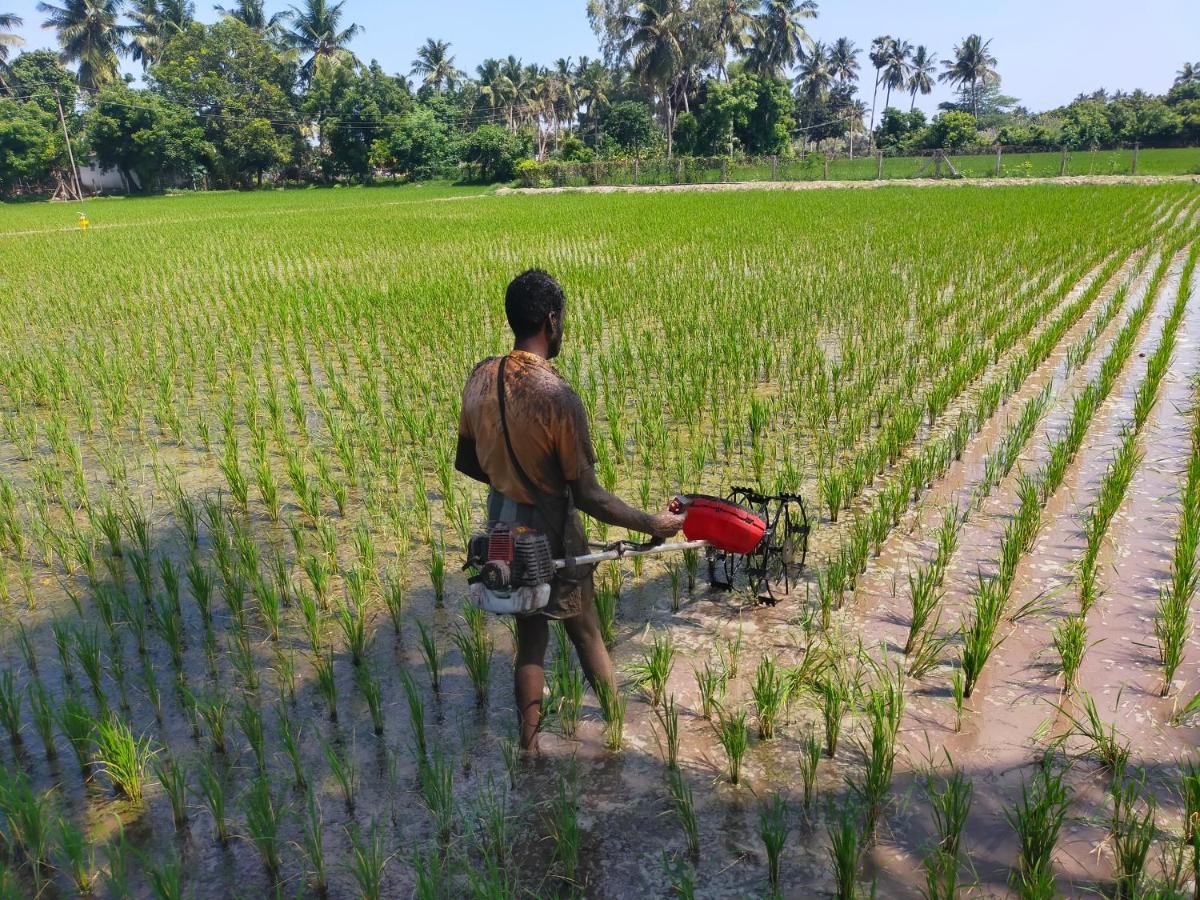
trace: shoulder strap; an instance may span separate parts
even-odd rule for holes
[[[526,489],[534,499],[534,503],[541,512],[548,525],[553,526],[553,516],[548,514],[543,501],[543,494],[533,482],[522,466],[514,450],[507,423],[506,408],[506,365],[509,357],[501,357],[497,377],[497,387],[500,421],[509,459]],[[561,541],[565,536],[565,516],[570,513],[564,509],[564,527],[559,530],[557,535]]]

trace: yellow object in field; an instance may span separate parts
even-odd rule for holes
[[[90,222],[84,213],[79,213],[78,218],[78,227],[82,230],[88,230],[90,226]]]

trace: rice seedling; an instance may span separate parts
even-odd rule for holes
[[[861,782],[849,781],[850,788],[859,798],[865,819],[863,834],[869,840],[873,835],[891,784],[896,753],[896,738],[903,713],[903,691],[886,688],[875,688],[867,695],[865,707],[869,725],[869,740],[859,745],[865,759],[865,770]]]
[[[811,814],[816,796],[817,778],[820,760],[822,756],[822,744],[815,731],[810,731],[801,746],[800,769],[803,786],[803,799],[805,811]]]
[[[962,729],[962,719],[966,694],[966,679],[964,671],[960,668],[955,670],[951,681],[952,697],[956,713],[955,724],[955,733],[960,733]]]
[[[114,716],[97,721],[92,734],[96,762],[122,796],[134,805],[141,805],[151,763],[158,752],[148,736],[135,737],[128,725]]]
[[[311,886],[318,894],[323,895],[327,892],[328,884],[324,840],[323,819],[320,804],[311,788],[306,791],[305,814],[302,823],[300,845],[313,874]]]
[[[725,752],[727,760],[727,770],[730,782],[735,785],[739,784],[740,780],[742,762],[749,745],[749,729],[747,725],[745,710],[739,709],[735,712],[721,711],[715,726],[718,739]]]
[[[4,670],[0,675],[0,718],[9,734],[10,740],[14,746],[22,744],[22,724],[21,720],[22,704],[22,693],[17,685],[15,678],[11,670]]]
[[[81,896],[91,896],[98,880],[98,874],[95,868],[95,850],[82,830],[61,815],[57,820],[55,830],[60,860],[56,868],[66,874],[77,894]]]
[[[227,733],[228,711],[230,703],[229,697],[221,692],[195,698],[195,711],[200,720],[204,723],[208,731],[213,751],[219,754],[225,754],[227,749]]]
[[[628,697],[605,682],[601,682],[597,689],[598,699],[601,708],[604,724],[603,734],[605,747],[611,752],[619,752],[622,746]]]
[[[720,708],[725,696],[728,681],[727,676],[723,669],[715,669],[706,660],[703,670],[693,669],[701,700],[701,714],[704,719],[711,721],[715,711]]]
[[[35,729],[42,743],[46,759],[52,761],[57,759],[58,753],[54,733],[55,710],[48,691],[40,679],[33,679],[27,687],[31,713]]]
[[[330,651],[323,654],[319,654],[313,657],[312,662],[318,692],[325,701],[329,712],[329,721],[338,722],[338,699],[332,652]]]
[[[1003,639],[996,634],[1005,606],[1005,596],[995,581],[988,580],[980,576],[974,598],[974,611],[971,618],[962,628],[963,645],[960,651],[960,666],[964,679],[964,697],[971,698],[986,663]]]
[[[548,813],[548,825],[554,848],[554,860],[558,864],[561,876],[569,886],[575,883],[579,863],[580,841],[579,808],[577,774],[573,768],[567,773],[559,776],[556,792],[551,801]]]
[[[6,844],[18,854],[31,871],[36,892],[41,892],[50,862],[49,853],[53,840],[53,814],[50,801],[50,793],[39,794],[33,789],[24,773],[17,768],[0,768],[0,815],[4,817]]]
[[[329,767],[330,773],[341,791],[344,803],[348,812],[354,812],[357,803],[358,774],[353,754],[340,753],[336,747],[327,743],[322,743],[324,757]]]
[[[418,764],[418,784],[422,800],[439,841],[443,846],[448,845],[453,835],[457,817],[457,809],[454,797],[453,774],[453,766],[436,751],[431,756],[421,759]]]
[[[382,597],[386,606],[393,629],[398,638],[402,632],[403,611],[406,601],[406,588],[404,582],[399,575],[390,575],[385,577],[383,582]]]
[[[819,703],[824,727],[826,757],[833,758],[837,751],[843,719],[850,706],[852,698],[851,689],[842,671],[836,669],[816,675],[812,681],[812,689]]]
[[[1045,888],[1053,886],[1052,856],[1069,806],[1069,790],[1063,780],[1063,773],[1057,770],[1052,756],[1048,753],[1042,757],[1035,776],[1022,782],[1021,795],[1015,806],[1004,810],[1005,818],[1017,834],[1019,846],[1018,863],[1012,875],[1014,888],[1023,896],[1044,896]]]
[[[676,651],[671,634],[655,634],[650,650],[643,653],[642,661],[630,667],[633,685],[646,691],[653,707],[659,707],[665,699],[667,682],[673,668]]]
[[[384,831],[376,821],[365,838],[357,824],[352,825],[349,830],[350,840],[350,858],[344,868],[352,878],[363,900],[378,900],[382,897],[384,875],[392,857],[388,854]]]
[[[920,567],[915,574],[910,573],[908,577],[910,592],[911,615],[908,635],[904,649],[905,655],[911,655],[927,630],[940,607],[944,596],[938,585],[940,578],[939,571],[932,567]]]
[[[1079,692],[1077,703],[1083,710],[1082,714],[1076,714],[1061,707],[1056,707],[1072,727],[1063,738],[1078,737],[1088,743],[1084,755],[1091,755],[1108,771],[1115,774],[1123,772],[1130,757],[1129,743],[1123,742],[1114,724],[1105,725],[1099,713],[1093,698],[1086,692]]]
[[[859,892],[858,888],[860,876],[859,865],[863,849],[858,810],[850,803],[846,803],[835,813],[833,821],[828,827],[827,831],[830,843],[830,853],[835,885],[835,894],[839,900],[855,900]]]
[[[334,619],[340,630],[347,649],[350,653],[352,663],[356,668],[362,665],[367,654],[369,642],[368,618],[364,605],[359,601],[348,598],[345,602],[337,606],[334,611]]]
[[[926,772],[924,788],[932,813],[937,844],[924,862],[928,895],[932,897],[953,897],[958,895],[958,883],[961,860],[961,838],[972,803],[973,782],[947,757],[950,771],[948,775],[939,777],[934,771]]]
[[[250,702],[244,702],[237,716],[237,724],[245,737],[255,759],[257,771],[261,774],[265,773],[266,767],[265,736],[262,714],[258,708]]]
[[[544,704],[548,716],[557,720],[562,735],[567,738],[575,737],[583,700],[584,686],[583,674],[570,654],[570,644],[563,626],[559,623],[555,623],[556,644],[549,682],[549,692]]]
[[[280,837],[281,811],[272,791],[270,783],[266,775],[260,772],[252,781],[242,797],[242,809],[246,825],[247,838],[259,853],[268,876],[274,880],[280,874],[282,841]]]
[[[678,770],[678,760],[680,736],[679,725],[679,714],[672,694],[661,707],[655,709],[655,714],[662,732],[665,743],[665,750],[664,757],[668,770]],[[663,750],[663,741],[660,741],[660,750]]]
[[[773,657],[766,653],[760,661],[751,689],[755,708],[759,739],[767,740],[774,737],[776,722],[788,699],[788,682],[780,677]]]
[[[425,724],[424,704],[410,675],[406,671],[401,673],[401,680],[409,709],[410,727],[412,733],[413,747],[419,759],[423,759],[428,755]]]
[[[779,888],[782,853],[791,830],[787,801],[777,792],[759,806],[759,834],[767,853],[768,863],[768,884],[772,894],[778,894]]]
[[[81,772],[88,774],[92,761],[92,737],[95,721],[90,712],[76,693],[68,692],[55,712],[55,719],[62,733],[66,736],[78,763]]]
[[[1059,656],[1060,671],[1063,679],[1063,692],[1069,695],[1076,689],[1077,675],[1086,648],[1087,636],[1086,620],[1083,615],[1073,615],[1065,618],[1055,629],[1053,635],[1053,644]]]
[[[454,641],[463,659],[464,664],[475,691],[477,705],[482,708],[486,703],[489,684],[494,643],[488,631],[485,612],[477,607],[465,605],[462,614],[466,628],[456,627]]]
[[[421,654],[429,674],[431,686],[436,696],[440,694],[441,684],[440,678],[442,657],[434,638],[426,628],[423,622],[418,622]]]
[[[189,791],[187,771],[183,768],[168,754],[161,753],[152,760],[151,768],[167,796],[171,808],[173,824],[177,831],[182,830],[186,825],[189,819],[187,801]]]
[[[1116,897],[1129,898],[1142,896],[1141,888],[1146,872],[1147,859],[1156,833],[1156,800],[1147,790],[1145,772],[1138,778],[1130,778],[1123,771],[1116,774],[1109,790],[1112,809],[1111,835],[1116,874]]]
[[[672,768],[668,773],[667,783],[673,809],[683,831],[689,856],[693,859],[699,859],[700,846],[698,821],[692,790],[685,780],[681,771],[677,768]]]

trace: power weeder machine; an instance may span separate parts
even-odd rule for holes
[[[529,528],[501,524],[470,542],[467,565],[478,573],[470,579],[471,595],[475,605],[496,614],[518,614],[538,611],[549,603],[552,581],[557,570],[640,556],[654,556],[687,551],[705,551],[710,583],[716,590],[731,591],[743,587],[760,602],[772,606],[788,596],[806,562],[810,525],[803,499],[793,494],[765,495],[747,488],[735,487],[726,499],[702,495],[677,496],[670,504],[671,511],[685,516],[683,532],[687,542],[667,544],[636,544],[621,541],[599,549],[590,555],[554,560],[548,536]]]

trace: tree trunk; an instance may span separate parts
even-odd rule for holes
[[[869,136],[870,147],[874,149],[874,131],[876,112],[877,96],[880,77],[880,70],[877,70],[877,75],[873,95],[871,121]]]

